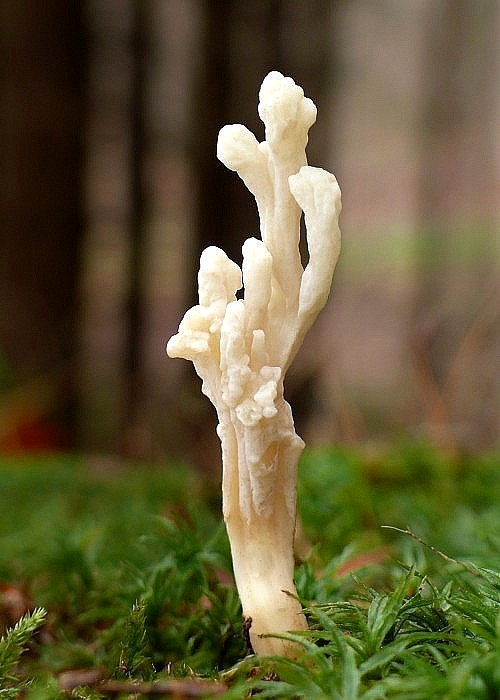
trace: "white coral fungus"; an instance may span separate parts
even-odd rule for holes
[[[261,240],[252,237],[244,243],[242,270],[219,247],[209,247],[202,253],[198,278],[199,304],[186,312],[177,333],[167,343],[168,356],[192,360],[202,383],[202,389],[216,407],[219,422],[217,431],[222,445],[223,477],[223,512],[231,547],[235,578],[252,646],[256,653],[297,654],[295,645],[271,635],[307,628],[295,590],[293,544],[295,527],[297,466],[304,444],[295,432],[291,410],[283,395],[283,379],[305,335],[326,302],[340,250],[338,219],[341,207],[340,190],[333,174],[307,165],[305,151],[309,129],[316,119],[316,106],[290,78],[273,71],[262,82],[258,112],[265,126],[265,140],[260,144],[249,130],[239,124],[222,127],[218,138],[217,157],[230,169],[236,171],[255,197],[261,224]],[[309,260],[304,270],[299,250],[300,219],[304,212]],[[244,299],[236,299],[236,292],[244,286]]]

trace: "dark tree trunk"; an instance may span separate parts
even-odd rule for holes
[[[144,456],[148,454],[148,446],[144,445],[142,425],[145,397],[145,380],[144,341],[146,301],[145,296],[145,265],[146,229],[148,224],[149,196],[146,178],[147,140],[147,101],[146,88],[149,63],[150,9],[149,0],[134,0],[130,44],[131,75],[130,96],[130,208],[128,226],[129,242],[128,289],[126,304],[126,332],[124,353],[125,365],[125,383],[123,419],[121,440],[124,453],[129,456]]]
[[[4,0],[0,5],[0,170],[2,174],[0,185],[0,345],[18,380],[25,381],[36,375],[43,377],[46,372],[48,386],[40,389],[45,398],[30,396],[33,413],[46,411],[59,413],[71,435],[73,430],[74,387],[78,296],[78,271],[82,233],[82,208],[81,191],[85,40],[82,17],[82,3],[75,1]]]

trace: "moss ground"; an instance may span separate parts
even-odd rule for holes
[[[271,698],[492,698],[500,696],[500,573],[499,454],[450,458],[424,445],[409,443],[385,449],[326,448],[305,453],[300,470],[297,587],[310,620],[310,630],[297,639],[304,651],[297,661],[245,658],[238,598],[233,585],[228,545],[220,515],[219,486],[180,464],[151,467],[78,456],[0,458],[0,687],[0,698],[55,700],[66,697],[89,698],[162,696],[243,698],[252,692]]]

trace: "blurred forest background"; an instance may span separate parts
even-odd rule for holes
[[[257,114],[257,92],[266,72],[275,69],[293,77],[318,107],[318,121],[310,132],[309,163],[334,171],[343,191],[343,249],[330,301],[288,375],[286,388],[300,433],[308,443],[388,441],[402,435],[426,439],[448,450],[483,450],[498,442],[500,327],[500,149],[500,3],[496,0],[109,0],[1,0],[0,13],[0,451],[61,447],[113,453],[153,460],[182,455],[204,468],[216,468],[220,461],[213,408],[201,394],[190,363],[168,359],[163,349],[187,307],[194,303],[199,252],[208,244],[217,244],[239,263],[242,241],[259,229],[253,200],[238,178],[215,159],[217,132],[226,123],[241,122],[264,138]]]

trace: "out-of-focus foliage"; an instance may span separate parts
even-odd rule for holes
[[[300,467],[299,502],[306,535],[314,542],[319,542],[323,553],[332,556],[342,546],[352,546],[353,538],[364,543],[373,538],[376,545],[390,540],[388,533],[380,530],[382,524],[404,529],[408,527],[427,541],[459,558],[480,557],[481,564],[494,566],[498,562],[496,558],[500,525],[498,507],[500,491],[500,455],[496,452],[475,456],[449,457],[426,444],[406,442],[384,450],[374,449],[363,452],[356,448],[337,448],[306,451]],[[404,545],[409,557],[415,556],[415,542],[408,538]]]

